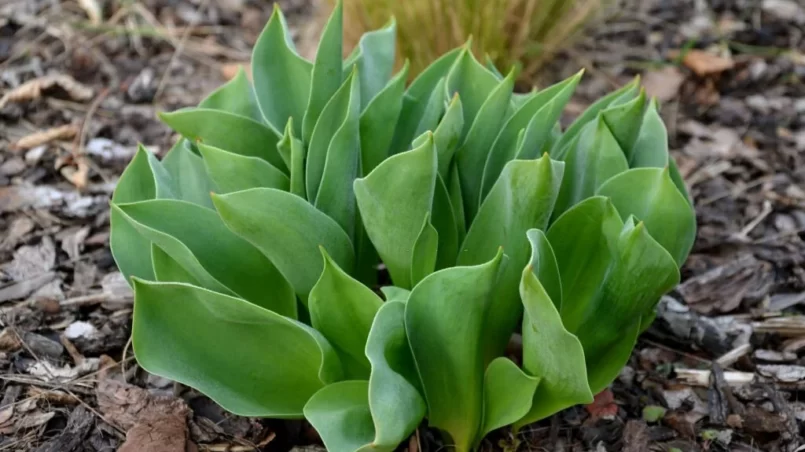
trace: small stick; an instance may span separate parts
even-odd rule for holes
[[[686,384],[702,387],[710,387],[710,381],[711,371],[707,370],[676,368],[674,370],[677,376],[677,379]],[[724,378],[727,384],[734,387],[740,386],[751,383],[755,380],[755,375],[751,373],[735,371],[725,371]]]

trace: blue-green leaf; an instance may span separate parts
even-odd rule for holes
[[[366,177],[354,181],[354,191],[366,231],[388,270],[395,285],[405,288],[411,288],[411,266],[414,247],[420,232],[423,220],[430,210],[433,202],[437,172],[437,159],[432,136],[418,148],[391,157],[383,162]]]
[[[288,281],[305,304],[309,293],[324,268],[318,246],[323,246],[343,270],[350,272],[354,264],[354,253],[350,239],[335,221],[309,204],[301,198],[290,193],[268,188],[258,188],[222,195],[213,195],[213,201],[222,219],[230,229],[251,243],[267,256]]]
[[[330,257],[323,247],[321,251],[324,261],[324,270],[310,293],[308,304],[312,326],[323,334],[335,348],[341,358],[347,378],[369,378],[369,362],[364,352],[374,316],[382,304],[382,300],[368,288],[344,272]]]
[[[477,345],[487,340],[483,326],[492,316],[492,309],[497,302],[496,284],[503,259],[502,250],[489,262],[474,267],[454,267],[438,271],[425,278],[412,291],[405,308],[405,323],[407,335],[419,374],[428,408],[429,425],[440,429],[449,434],[457,451],[468,451],[474,443],[482,427],[483,403],[483,384],[486,362],[482,348]]]
[[[134,279],[135,305],[133,316],[133,348],[139,364],[148,372],[180,382],[201,391],[229,411],[239,415],[281,418],[301,418],[304,405],[313,394],[326,384],[341,378],[340,364],[334,351],[319,333],[303,324],[240,299],[181,283],[151,283]]]
[[[296,128],[294,132],[296,136],[302,136],[302,125],[305,111],[309,101],[312,76],[312,64],[298,55],[291,45],[290,38],[287,36],[282,13],[275,3],[272,16],[255,44],[252,56],[252,68],[255,91],[263,117],[276,130],[281,130],[287,122],[289,117],[295,118]],[[225,146],[220,147],[229,150]]]

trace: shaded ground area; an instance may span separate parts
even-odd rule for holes
[[[138,369],[128,346],[132,295],[117,272],[108,249],[108,201],[116,179],[140,142],[159,153],[166,152],[175,137],[155,119],[155,112],[193,104],[235,71],[236,63],[247,61],[252,44],[271,11],[268,2],[245,0],[208,1],[154,0],[111,2],[97,21],[90,1],[18,0],[0,5],[0,232],[0,381],[0,451],[162,451],[228,451],[279,450],[316,443],[315,433],[302,422],[261,421],[230,416],[201,395]],[[805,6],[795,0],[625,0],[616,17],[547,69],[545,84],[586,66],[588,73],[566,115],[568,121],[596,97],[640,74],[648,91],[662,101],[672,148],[696,202],[700,234],[678,289],[662,301],[656,324],[642,337],[630,363],[616,383],[591,406],[569,409],[514,436],[502,431],[483,445],[487,449],[566,451],[801,451],[805,403],[798,401],[805,384]],[[306,0],[284,0],[282,6],[306,47],[311,10]],[[422,428],[407,449],[437,451],[441,445],[431,432]]]

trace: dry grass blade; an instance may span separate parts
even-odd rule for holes
[[[612,4],[612,0],[431,0],[344,0],[345,26],[345,52],[355,46],[363,33],[384,26],[393,15],[397,24],[399,63],[408,58],[411,62],[412,78],[438,56],[465,43],[469,37],[473,37],[473,49],[480,58],[486,55],[503,71],[515,66],[521,68],[521,79],[529,80],[553,54],[571,44],[574,38],[597,14]]]
[[[57,140],[70,140],[76,137],[79,131],[79,127],[74,124],[69,124],[35,132],[20,139],[13,145],[14,149],[26,150]]]
[[[92,89],[78,82],[70,76],[62,74],[55,74],[42,77],[31,80],[8,92],[0,99],[0,109],[10,102],[18,102],[34,100],[42,96],[43,91],[50,89],[57,86],[64,90],[72,100],[83,101],[91,99],[93,95]]]

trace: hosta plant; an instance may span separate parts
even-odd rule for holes
[[[509,425],[518,428],[575,404],[587,403],[614,379],[628,358],[638,335],[651,322],[656,301],[676,284],[695,235],[695,217],[684,186],[668,153],[666,133],[655,104],[633,83],[597,101],[564,131],[557,122],[581,74],[542,90],[513,94],[514,73],[503,76],[479,63],[465,46],[444,54],[406,87],[406,69],[393,75],[394,25],[365,35],[355,53],[341,61],[341,11],[338,7],[325,28],[315,62],[297,55],[281,13],[276,10],[257,43],[252,61],[253,83],[242,73],[194,107],[163,114],[162,119],[183,137],[161,160],[142,148],[121,177],[112,201],[111,248],[120,269],[135,288],[133,348],[144,369],[196,388],[236,415],[308,419],[331,451],[392,450],[424,422],[444,433],[444,442],[460,451],[475,450],[488,432]],[[520,338],[521,350],[506,354],[511,338]]]

